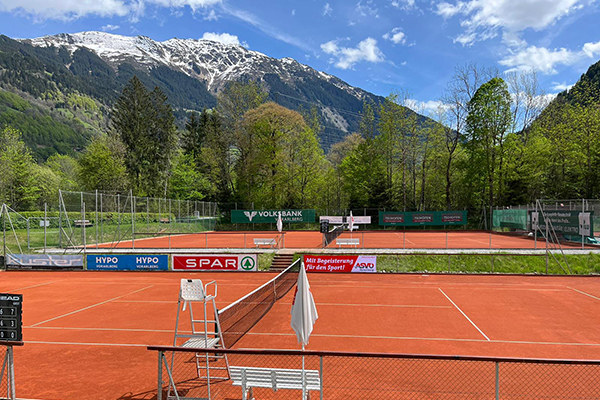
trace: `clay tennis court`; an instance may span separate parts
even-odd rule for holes
[[[535,242],[533,238],[480,231],[384,231],[344,232],[338,238],[352,238],[359,239],[359,245],[354,247],[376,249],[380,248],[399,249],[490,249],[524,249],[545,248],[545,243],[542,239]],[[150,248],[154,249],[177,248],[256,248],[255,239],[272,239],[276,241],[273,247],[284,248],[322,248],[323,234],[316,231],[288,231],[282,234],[272,231],[248,231],[246,232],[211,232],[153,237],[145,237],[132,241],[123,241],[116,243],[106,243],[98,246],[102,248],[134,248],[139,249]],[[580,244],[562,244],[568,247],[581,248]],[[339,247],[334,240],[328,247],[333,248]]]
[[[600,359],[600,281],[593,277],[485,276],[370,274],[314,274],[309,276],[319,315],[307,350],[462,355],[582,359]],[[157,365],[156,352],[147,351],[146,345],[172,345],[180,278],[199,278],[206,282],[215,279],[219,286],[217,307],[224,307],[276,275],[272,273],[216,273],[38,272],[0,272],[0,292],[23,293],[24,347],[15,348],[17,397],[27,399],[150,399],[156,397]],[[253,329],[236,344],[236,348],[299,349],[290,325],[289,313],[293,291],[289,291]]]

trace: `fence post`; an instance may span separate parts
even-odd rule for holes
[[[61,203],[63,202],[61,189],[59,189],[59,216],[58,225],[59,235],[58,242],[59,248],[62,248],[62,210]]]
[[[95,243],[96,241],[96,249],[98,249],[98,245],[99,241],[98,232],[99,227],[98,226],[99,223],[98,218],[98,191],[96,188],[95,195],[95,230],[96,238]]]
[[[323,400],[323,355],[319,356],[320,362],[320,400]]]
[[[44,254],[46,254],[47,246],[47,226],[48,222],[47,215],[47,203],[44,203]],[[29,244],[29,218],[28,220],[28,246]]]
[[[499,362],[496,361],[495,364],[495,399],[498,400],[499,400]]]
[[[132,190],[130,190],[130,197],[131,195],[130,204],[131,209],[132,227],[132,249],[135,249],[135,208],[134,201],[135,203],[135,198],[132,193]]]
[[[29,218],[27,218],[26,223],[27,243],[27,247],[29,251],[30,248],[30,225]]]

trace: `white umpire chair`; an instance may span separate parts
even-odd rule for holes
[[[225,348],[215,301],[217,294],[217,285],[214,280],[203,286],[201,279],[181,279],[174,340],[174,346],[193,348]],[[195,358],[198,378],[207,380],[208,389],[210,394],[210,380],[229,380],[229,365],[226,355],[196,353]],[[180,315],[187,310],[189,314],[191,333],[180,333]],[[194,303],[200,303],[203,313],[201,320],[194,317]],[[210,287],[214,290],[211,294],[207,293]],[[210,316],[209,302],[213,312]]]

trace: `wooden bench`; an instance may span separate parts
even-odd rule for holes
[[[296,369],[287,369],[265,368],[250,367],[230,366],[229,369],[230,376],[235,386],[241,386],[243,392],[242,397],[243,400],[253,399],[253,388],[270,388],[274,391],[281,389],[298,390],[302,391],[302,370]],[[322,380],[318,370],[304,370],[305,380],[306,398],[310,400],[310,391],[319,391],[322,399]]]
[[[338,238],[337,240],[336,238],[336,243],[338,246],[339,247],[344,245],[355,246],[359,246],[360,244],[360,239],[358,238]]]
[[[91,221],[87,220],[74,220],[74,223],[75,227],[89,227],[93,226],[93,223]]]
[[[265,245],[273,247],[276,245],[276,240],[273,238],[254,238],[253,240],[256,247],[263,245]]]

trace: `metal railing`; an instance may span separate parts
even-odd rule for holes
[[[173,347],[150,346],[148,350],[157,351],[159,356],[158,385],[157,399],[187,399],[208,398],[212,400],[245,398],[238,379],[220,380],[216,382],[198,378],[197,361],[204,362],[215,354],[226,355],[232,368],[251,368],[263,370],[301,370],[304,357],[305,370],[309,370],[320,377],[322,388],[311,390],[311,398],[338,399],[537,399],[543,398],[562,399],[596,399],[600,397],[600,360],[566,360],[425,355],[279,350],[196,349]],[[283,385],[274,391],[271,383],[266,382],[253,388],[254,397],[262,399],[301,399],[301,390],[289,382],[287,390]]]

